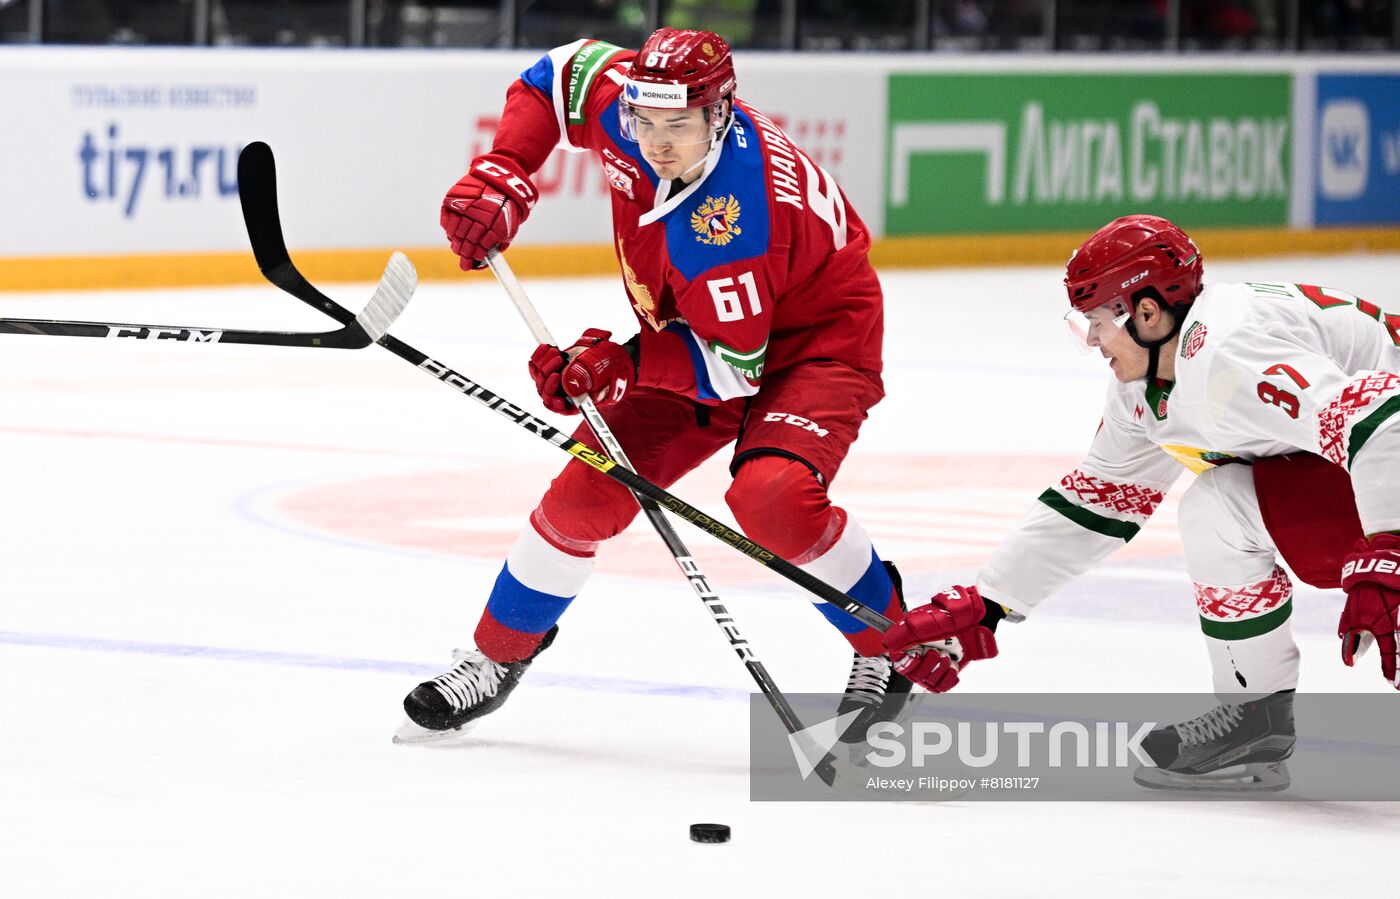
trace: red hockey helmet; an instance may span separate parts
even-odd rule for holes
[[[735,89],[736,80],[730,49],[726,41],[714,32],[665,27],[658,30],[646,40],[631,63],[623,93],[625,103],[642,107],[678,109],[709,107],[730,96]]]
[[[1119,309],[1131,312],[1140,297],[1151,296],[1171,306],[1188,306],[1202,290],[1203,259],[1193,240],[1173,222],[1156,216],[1139,214],[1119,218],[1101,228],[1081,245],[1070,258],[1064,281],[1072,308],[1082,313],[1113,303]]]

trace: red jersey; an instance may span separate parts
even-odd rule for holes
[[[878,278],[868,260],[870,234],[830,174],[811,161],[773,122],[742,101],[735,101],[732,125],[704,161],[701,177],[689,185],[660,181],[634,142],[622,137],[618,105],[627,65],[635,54],[599,41],[584,40],[551,51],[511,86],[491,155],[507,157],[531,174],[539,170],[555,146],[595,153],[611,186],[615,248],[628,295],[641,326],[638,384],[670,390],[710,404],[757,393],[763,377],[811,361],[843,363],[880,386],[883,300]]]

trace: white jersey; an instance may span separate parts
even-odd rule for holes
[[[1400,530],[1400,423],[1400,316],[1335,289],[1281,283],[1241,283],[1210,286],[1196,300],[1182,324],[1172,384],[1112,383],[1099,431],[1079,467],[1045,492],[1020,526],[1001,543],[979,576],[978,587],[986,596],[1023,615],[1071,578],[1083,573],[1135,535],[1184,467],[1196,473],[1216,465],[1302,451],[1313,452],[1349,469],[1365,533]]]

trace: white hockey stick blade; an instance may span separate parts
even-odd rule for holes
[[[417,285],[417,274],[413,265],[403,253],[395,251],[392,256],[370,300],[354,321],[361,327],[372,342],[377,342],[383,337],[413,296]]]

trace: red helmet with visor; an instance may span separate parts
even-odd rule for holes
[[[1125,324],[1141,298],[1149,297],[1173,309],[1178,320],[1202,289],[1203,257],[1192,239],[1174,223],[1157,216],[1141,214],[1118,218],[1098,230],[1075,251],[1068,261],[1064,282],[1072,309],[1066,318],[1081,343],[1088,343],[1089,328],[1096,326],[1103,336]]]
[[[677,29],[666,27],[654,32],[642,46],[632,61],[623,86],[620,108],[624,137],[637,140],[635,109],[679,110],[701,108],[706,110],[709,139],[722,135],[728,124],[728,105],[736,86],[736,79],[729,45],[718,34],[707,31]]]

